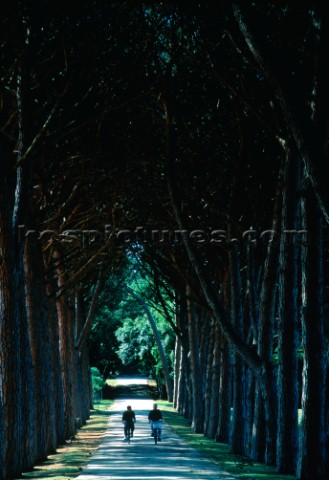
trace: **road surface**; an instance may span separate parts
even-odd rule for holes
[[[208,480],[235,480],[232,475],[221,471],[217,465],[201,456],[197,451],[191,448],[164,423],[162,435],[162,442],[156,445],[150,434],[150,429],[147,418],[148,413],[154,402],[151,398],[146,396],[143,386],[147,384],[147,379],[135,378],[118,378],[118,385],[132,387],[132,396],[127,395],[127,389],[123,387],[123,392],[119,395],[112,408],[107,432],[101,444],[82,473],[78,476],[77,480]],[[131,405],[136,414],[136,422],[134,434],[129,445],[124,439],[123,428],[121,417],[127,405]]]

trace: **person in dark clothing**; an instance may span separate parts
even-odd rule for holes
[[[122,417],[122,421],[124,425],[124,431],[125,439],[127,439],[127,429],[130,428],[131,428],[132,433],[131,436],[133,436],[134,428],[135,428],[134,425],[136,421],[135,413],[132,409],[131,406],[127,406],[127,410],[123,413]]]
[[[153,409],[149,412],[148,417],[149,422],[151,427],[151,434],[153,437],[153,426],[154,422],[157,422],[157,428],[159,428],[160,432],[159,440],[161,440],[162,430],[162,412],[158,409],[157,404],[153,404]]]

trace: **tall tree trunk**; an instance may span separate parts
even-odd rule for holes
[[[74,293],[74,308],[75,312],[74,319],[74,343],[76,354],[77,385],[77,427],[80,428],[85,422],[89,414],[89,392],[86,386],[84,378],[85,373],[83,369],[85,368],[84,357],[89,352],[85,341],[80,343],[79,349],[78,347],[79,343],[78,338],[79,338],[85,324],[83,317],[83,294],[81,286],[76,286]]]
[[[301,247],[297,243],[295,238],[290,239],[285,235],[281,235],[280,254],[279,301],[278,344],[278,419],[277,442],[277,468],[280,473],[294,473],[296,466],[298,442],[298,359],[297,353],[298,341],[298,326],[300,289],[299,288],[299,268]],[[300,220],[298,212],[298,192],[301,188],[299,159],[287,152],[284,181],[282,224],[282,232],[290,230],[296,231],[300,229]]]
[[[258,342],[259,320],[259,304],[257,300],[258,296],[257,295],[256,268],[255,254],[256,244],[249,238],[247,245],[247,277],[248,299],[249,307],[250,321],[252,329],[252,345],[256,346]]]
[[[191,419],[191,397],[189,381],[189,365],[187,356],[187,352],[182,348],[181,352],[181,356],[179,380],[179,392],[178,405],[177,410],[184,418]]]
[[[191,400],[192,404],[192,428],[197,433],[202,433],[203,431],[204,410],[203,399],[203,391],[202,372],[201,372],[198,330],[197,322],[198,321],[193,300],[191,297],[191,292],[189,286],[187,286],[186,294],[187,300],[188,336],[189,334],[189,356],[190,372],[191,392],[192,396]]]
[[[0,370],[0,402],[2,406],[1,439],[1,453],[2,461],[0,465],[0,478],[15,477],[20,475],[22,468],[23,438],[24,438],[22,410],[23,388],[22,382],[21,339],[20,321],[18,307],[15,303],[17,296],[14,292],[18,278],[18,271],[14,272],[14,259],[12,253],[13,244],[10,240],[8,221],[8,212],[5,208],[6,204],[2,195],[3,191],[0,187],[0,248],[1,256],[0,283]]]
[[[265,426],[266,437],[265,438],[265,462],[271,465],[275,465],[276,457],[276,400],[274,385],[274,373],[272,364],[273,344],[273,335],[276,293],[276,288],[278,277],[278,260],[279,249],[277,239],[273,238],[268,244],[260,296],[259,309],[258,353],[262,360],[261,376],[261,381],[258,385],[262,388],[262,399],[264,402]],[[277,236],[280,231],[282,208],[282,190],[283,186],[282,179],[283,172],[281,167],[279,172],[274,201],[272,226],[272,230]],[[257,397],[258,401],[261,401],[261,397]],[[262,424],[257,427],[263,429]],[[261,417],[255,416],[256,419]]]
[[[27,279],[24,271],[23,258],[21,265],[21,261],[17,262],[17,275],[20,280],[16,285],[20,285],[20,289],[16,287],[15,294],[15,303],[16,309],[19,315],[19,321],[21,333],[21,347],[22,381],[23,388],[22,403],[22,411],[24,407],[24,413],[22,418],[23,424],[23,432],[22,471],[30,470],[38,458],[38,447],[37,443],[38,427],[38,419],[36,413],[35,392],[35,373],[32,362],[31,346],[29,333],[28,314],[28,309],[26,299],[26,289]],[[32,436],[29,435],[30,429],[32,430]]]
[[[23,244],[18,239],[18,224],[26,224],[29,220],[29,213],[32,166],[30,159],[23,163],[23,157],[31,138],[31,118],[28,119],[31,96],[30,79],[30,65],[29,56],[31,52],[29,33],[30,29],[23,21],[18,24],[17,33],[24,51],[18,60],[17,67],[17,88],[16,93],[18,128],[16,178],[13,182],[12,173],[13,169],[11,160],[1,158],[1,167],[2,174],[0,180],[0,251],[1,257],[0,280],[0,400],[2,404],[3,422],[0,422],[0,433],[2,433],[0,452],[3,460],[0,467],[2,478],[19,476],[23,468],[31,468],[33,460],[33,455],[28,458],[24,456],[28,448],[26,441],[28,434],[28,418],[23,417],[23,401],[30,393],[31,357],[29,347],[27,322],[25,302],[25,277],[23,261]],[[10,190],[10,185],[15,185],[14,191]]]
[[[241,358],[233,350],[233,407],[231,427],[231,452],[242,455],[245,454],[245,409],[245,385],[244,370]],[[228,256],[229,254],[230,289],[230,310],[232,319],[232,323],[237,331],[242,337],[243,333],[242,292],[242,288],[240,274],[240,261],[236,242],[230,242]],[[231,225],[229,225],[229,238],[232,237]]]
[[[186,418],[189,418],[190,407],[189,403],[188,384],[189,371],[187,355],[188,349],[187,319],[187,308],[185,291],[180,293],[179,300],[179,315],[177,315],[177,327],[181,333],[180,340],[179,340],[181,344],[180,353],[178,379],[177,406],[177,411]]]
[[[211,370],[210,368],[211,375],[208,380],[209,384],[210,395],[208,411],[208,416],[207,427],[205,430],[205,434],[210,438],[215,438],[218,426],[219,406],[219,393],[220,385],[219,381],[220,365],[220,333],[218,323],[212,320],[212,328],[211,333],[213,337],[212,348],[212,358],[209,359],[209,363],[211,360]]]
[[[78,399],[77,424],[78,427],[85,423],[85,422],[89,416],[91,404],[90,379],[89,351],[86,340],[88,332],[95,314],[97,301],[103,285],[103,273],[102,269],[99,273],[98,279],[95,286],[87,315],[85,321],[83,313],[84,309],[83,294],[83,290],[81,286],[76,286],[75,291],[75,317],[74,338],[74,342],[77,355],[76,358],[77,363]]]
[[[56,302],[54,298],[56,289],[57,288],[53,285],[54,281],[46,283],[46,288],[48,299],[48,317],[50,341],[50,356],[52,379],[54,386],[54,397],[55,419],[55,428],[52,434],[55,438],[52,439],[52,445],[55,440],[57,444],[63,444],[66,438],[65,431],[65,418],[64,395],[64,390],[62,372],[61,361],[59,347],[59,324],[57,315]]]
[[[176,334],[175,346],[174,365],[174,376],[173,405],[176,410],[178,405],[179,389],[179,375],[181,359],[181,355],[182,345],[180,337],[181,335],[180,325],[180,321],[179,316],[180,316],[179,299],[179,295],[177,291],[175,293],[175,320],[176,328],[180,332]]]
[[[327,357],[326,374],[326,396],[325,417],[325,449],[326,453],[325,470],[327,472],[329,472],[329,360]]]
[[[229,443],[232,398],[231,391],[231,381],[232,377],[231,373],[230,350],[229,345],[225,337],[221,331],[218,324],[219,332],[219,347],[220,355],[219,388],[218,423],[216,435],[216,441],[218,442]],[[225,309],[228,310],[230,303],[230,295],[229,272],[228,270],[224,272],[222,286],[223,298]]]
[[[179,374],[181,366],[182,356],[182,347],[181,340],[176,335],[175,345],[174,376],[174,387],[173,406],[176,410],[178,406],[180,392],[179,391]]]
[[[76,315],[75,319],[79,318],[79,322],[76,322],[75,333],[74,338],[75,336],[75,348],[79,350],[86,340],[88,334],[94,318],[97,306],[97,302],[103,286],[104,280],[104,274],[102,266],[99,271],[98,278],[96,283],[94,289],[87,316],[85,322],[83,322],[83,316],[76,307],[75,315]],[[77,325],[79,323],[82,325]]]
[[[29,341],[31,350],[32,364],[31,374],[28,382],[30,386],[25,388],[29,390],[29,392],[25,399],[24,405],[25,414],[29,419],[29,432],[26,450],[26,457],[33,457],[32,466],[35,461],[44,459],[47,454],[47,419],[46,414],[48,409],[46,404],[48,397],[47,386],[47,376],[46,357],[41,344],[45,340],[42,335],[42,331],[43,323],[49,321],[43,317],[46,313],[42,305],[43,295],[39,276],[41,271],[36,268],[36,245],[32,245],[28,238],[25,245],[24,262],[26,281],[25,289],[28,323]]]
[[[59,344],[60,359],[62,382],[63,386],[64,408],[65,434],[65,438],[68,438],[75,434],[75,407],[73,393],[73,376],[72,367],[71,344],[71,340],[70,335],[73,334],[72,329],[70,312],[68,312],[67,299],[66,301],[64,270],[60,253],[57,249],[54,253],[54,259],[56,263],[57,287],[59,291],[64,292],[56,300],[56,307],[58,322]]]
[[[325,380],[326,354],[324,332],[323,297],[323,245],[322,222],[320,210],[313,191],[308,191],[305,204],[306,229],[309,235],[308,244],[304,252],[302,267],[302,282],[303,288],[302,297],[304,301],[302,316],[302,340],[304,352],[302,407],[302,418],[300,432],[299,455],[297,469],[297,480],[323,480],[329,476],[325,469],[325,397]]]
[[[70,299],[67,305],[68,331],[68,345],[69,363],[71,366],[72,395],[72,399],[74,430],[75,434],[81,420],[79,413],[79,402],[78,387],[79,383],[78,378],[78,352],[75,348],[75,324],[74,320],[75,316],[74,307],[74,288],[70,292]]]
[[[212,401],[213,403],[212,394],[213,394],[212,385],[214,363],[215,341],[215,323],[213,319],[210,319],[210,323],[208,328],[208,323],[209,322],[205,323],[206,329],[206,334],[208,338],[207,347],[207,355],[205,359],[206,371],[205,371],[204,394],[204,426],[203,430],[205,435],[209,437],[209,432],[211,429],[211,424],[212,420],[211,415]],[[218,390],[219,386],[217,383],[217,398],[218,396]]]
[[[209,315],[203,307],[196,305],[197,322],[199,342],[199,363],[202,392],[203,422],[202,430],[203,434],[208,421],[209,401],[209,376],[211,375],[212,361],[212,350],[213,337],[211,334],[211,319]],[[206,403],[207,405],[207,411],[206,408]]]
[[[247,413],[246,418],[245,446],[245,452],[248,457],[251,457],[251,451],[253,431],[254,415],[255,396],[256,384],[255,378],[251,371],[247,369],[246,376],[246,384],[247,382],[246,391],[246,409]]]
[[[250,457],[254,460],[259,461],[263,461],[265,454],[265,430],[263,426],[265,422],[264,409],[264,404],[262,394],[261,378],[257,378],[256,381],[254,401],[253,422],[251,442],[251,446]]]
[[[260,403],[262,400],[256,396],[257,380],[250,370],[246,372],[247,386],[247,401],[246,442],[245,448],[247,456],[259,459],[264,457],[264,451],[260,451],[258,441],[261,435],[261,425],[264,421],[254,408],[262,409]],[[259,307],[257,291],[256,272],[256,262],[255,257],[256,243],[249,238],[247,245],[247,277],[248,303],[250,319],[250,331],[249,329],[250,342],[253,348],[257,348],[259,328]]]
[[[91,373],[89,359],[89,350],[86,344],[81,352],[81,356],[79,356],[79,360],[81,367],[83,387],[82,413],[82,423],[84,424],[87,419],[89,418],[90,414],[90,410],[92,407],[92,394]]]
[[[221,335],[220,346],[220,368],[219,391],[219,404],[218,423],[216,435],[216,441],[218,442],[229,443],[230,420],[231,404],[231,375],[230,354],[228,342],[223,335]]]

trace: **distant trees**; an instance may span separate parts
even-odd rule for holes
[[[95,317],[95,322],[89,334],[90,357],[93,365],[100,367],[104,377],[115,374],[122,370],[138,372],[144,375],[149,375],[156,379],[158,390],[163,398],[173,399],[173,382],[172,378],[174,334],[171,324],[174,320],[172,301],[161,288],[155,289],[152,277],[145,272],[138,271],[138,265],[135,259],[130,258],[130,262],[118,277],[112,276],[112,282],[108,280],[101,297],[102,306]],[[159,299],[159,295],[163,296],[162,300],[165,306],[167,315],[172,317],[169,323],[164,312]]]

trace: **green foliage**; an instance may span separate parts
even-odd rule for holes
[[[160,379],[162,378],[162,364],[151,326],[142,303],[138,301],[124,288],[123,277],[126,285],[139,295],[144,302],[148,305],[158,329],[171,373],[173,369],[174,355],[174,332],[160,305],[158,294],[161,293],[168,312],[172,314],[173,310],[172,301],[164,291],[155,289],[153,277],[146,272],[141,272],[140,263],[140,258],[129,253],[126,257],[126,266],[120,275],[112,275],[106,283],[94,324],[89,334],[90,359],[91,365],[97,367],[103,376],[107,378],[120,372],[137,372]]]
[[[116,352],[118,345],[115,335],[115,332],[120,322],[111,309],[111,306],[104,304],[97,313],[94,324],[89,334],[88,342],[90,350],[90,364],[97,367],[105,378],[111,375],[115,375],[120,368],[121,362]]]
[[[91,367],[91,372],[92,386],[93,394],[97,393],[97,392],[101,391],[106,384],[103,377],[97,367]]]
[[[121,326],[117,329],[115,334],[119,345],[117,353],[123,364],[132,369],[137,370],[141,373],[155,377],[161,375],[162,367],[159,353],[149,321],[140,304],[135,299],[128,299],[120,305],[119,312],[127,314],[121,321]],[[172,371],[173,361],[173,355],[174,335],[170,327],[168,329],[168,324],[158,312],[152,311],[153,316],[156,322],[169,363]]]
[[[147,319],[146,316],[141,315],[134,318],[127,317],[122,320],[122,326],[117,329],[116,333],[116,337],[119,343],[119,347],[117,352],[124,366],[125,365],[136,366],[141,373],[150,374],[152,370],[152,360],[153,362],[150,346],[153,346],[152,332]]]

